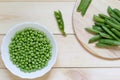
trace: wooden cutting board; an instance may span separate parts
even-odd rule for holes
[[[87,32],[86,32],[84,28],[87,27],[92,27],[93,23],[94,23],[93,20],[93,16],[94,14],[99,15],[97,14],[102,13],[107,14],[107,7],[110,6],[113,8],[117,8],[120,9],[120,1],[118,0],[92,0],[92,2],[87,11],[85,16],[83,17],[82,17],[80,12],[76,12],[76,10],[81,0],[77,0],[73,11],[73,25],[76,36],[79,41],[83,47],[87,50],[93,55],[100,58],[110,60],[116,60],[120,59],[120,47],[106,48],[99,48],[95,46],[95,43],[89,44],[88,45],[88,41],[93,35]]]

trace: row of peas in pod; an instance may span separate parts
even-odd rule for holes
[[[37,30],[33,28],[26,28],[20,31],[16,32],[15,36],[13,37],[10,44],[9,43],[9,48],[10,58],[13,64],[15,64],[21,71],[26,72],[33,72],[37,70],[39,70],[43,68],[48,65],[48,63],[52,56],[52,46],[50,40],[49,40],[44,32]]]

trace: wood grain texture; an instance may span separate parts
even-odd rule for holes
[[[16,24],[24,22],[37,22],[48,27],[48,29],[52,31],[53,33],[57,34],[61,34],[58,28],[57,23],[54,17],[54,11],[59,9],[63,13],[63,17],[65,24],[65,30],[68,34],[70,34],[68,33],[73,34],[71,18],[72,16],[72,12],[74,4],[74,2],[0,2],[0,34],[5,34],[8,30],[9,29]]]
[[[67,35],[67,37],[63,37],[62,35],[54,35],[55,38],[58,46],[58,54],[56,64],[55,63],[54,67],[59,67],[57,68],[62,67],[87,67],[85,68],[90,67],[120,67],[120,63],[119,59],[118,61],[110,61],[99,59],[93,56],[86,51],[84,49],[78,42],[75,37],[75,35]],[[5,67],[0,57],[0,68],[5,68]],[[4,35],[2,36],[0,36],[0,44],[1,42],[1,41]]]
[[[73,2],[77,0],[75,0],[0,0],[0,2]]]
[[[0,34],[5,34],[8,30],[9,28],[18,23],[24,22],[27,21],[32,21],[40,23],[47,26],[54,34],[61,34],[58,29],[53,15],[53,11],[58,9],[62,10],[66,25],[65,29],[68,35],[69,34],[73,34],[66,37],[61,36],[63,35],[54,35],[55,38],[57,42],[59,51],[58,50],[58,55],[56,64],[55,64],[53,69],[48,73],[44,76],[40,78],[34,79],[35,80],[119,80],[120,78],[120,69],[118,68],[87,68],[90,67],[120,67],[120,62],[118,61],[108,61],[100,59],[97,58],[91,55],[86,51],[83,48],[78,42],[75,37],[72,27],[71,21],[72,11],[74,4],[74,2],[68,2],[71,1],[76,1],[74,0],[0,0],[4,2],[0,2]],[[13,75],[7,69],[6,70],[0,56],[0,80],[28,80],[26,79],[22,79]],[[0,35],[0,44],[1,46],[1,42],[4,36],[5,35]],[[49,3],[51,2],[40,2],[43,1],[56,1],[56,2]],[[71,67],[77,67],[75,68],[69,68]],[[86,67],[84,68],[79,68],[81,67]],[[16,2],[11,2],[11,1],[15,1]],[[21,1],[25,1],[25,2],[21,2]],[[26,2],[28,1],[30,1],[31,2]]]
[[[94,35],[88,33],[84,28],[87,27],[91,27],[93,24],[93,15],[95,14],[102,13],[107,14],[107,10],[106,10],[108,6],[111,6],[112,8],[116,8],[120,9],[120,1],[116,0],[92,0],[92,2],[85,16],[83,18],[79,12],[76,12],[76,7],[77,9],[79,2],[80,4],[80,0],[77,0],[74,10],[73,15],[73,24],[75,32],[77,37],[80,42],[85,48],[86,49],[91,53],[96,56],[100,58],[112,60],[120,59],[120,47],[115,47],[107,49],[99,48],[96,47],[95,44],[88,44],[88,40]]]
[[[44,76],[40,78],[32,79],[33,80],[118,80],[120,79],[119,75],[120,77],[120,69],[111,68],[113,69],[105,68],[100,69],[102,68],[91,69],[87,68],[89,69],[82,68],[84,69],[71,68],[63,69],[57,69],[53,68],[51,71]],[[15,76],[8,71],[9,70],[4,69],[0,69],[0,80],[29,80],[27,79],[23,79],[16,76]]]

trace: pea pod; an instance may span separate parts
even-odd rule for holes
[[[95,25],[92,26],[93,29],[98,31],[101,32],[104,30],[99,26]]]
[[[108,5],[107,11],[109,15],[112,13],[113,13],[112,8],[109,6]]]
[[[102,26],[103,29],[110,35],[115,39],[118,40],[120,40],[116,35],[105,26]]]
[[[120,21],[120,19],[116,14],[112,13],[111,12],[110,16],[117,20],[119,23]]]
[[[120,45],[120,41],[113,40],[107,39],[102,39],[98,41],[101,43],[111,45],[115,46],[119,46]]]
[[[99,40],[100,38],[101,40],[101,36],[99,35],[95,35],[94,37],[90,38],[88,43],[92,43]]]
[[[108,48],[113,46],[111,45],[102,43],[99,42],[95,44],[97,45],[95,46],[99,47]]]
[[[119,10],[115,8],[116,9],[113,9],[114,14],[115,12],[120,18],[120,10]]]
[[[84,16],[88,8],[92,1],[93,0],[85,0],[85,3],[81,13],[82,15],[83,16]]]
[[[61,31],[64,36],[66,36],[66,34],[64,30],[64,23],[61,11],[60,10],[58,11],[54,11],[54,15],[57,21],[58,26],[60,31]]]
[[[84,7],[85,3],[86,0],[81,0],[81,1],[77,9],[78,12],[82,11],[83,7]]]
[[[92,0],[81,0],[81,1],[77,9],[78,13],[79,12],[81,11],[81,15],[84,16]]]
[[[109,20],[115,24],[120,26],[120,24],[117,20],[113,18],[109,18]]]
[[[95,22],[96,27],[97,26],[101,26],[100,27],[105,24],[103,23]]]
[[[108,19],[114,23],[120,25],[120,24],[117,20],[113,18],[103,14],[99,14],[100,17],[104,19]]]
[[[101,23],[104,23],[105,21],[105,20],[95,15],[93,17],[94,21]]]
[[[120,37],[120,32],[117,30],[113,28],[110,30],[119,37]]]
[[[111,7],[108,7],[108,14],[119,22],[120,22],[120,20],[119,16],[116,15],[113,11]]]
[[[98,34],[100,32],[96,30],[91,28],[85,28],[85,30],[89,32],[94,34]]]
[[[105,26],[110,29],[111,29],[111,26],[107,25],[103,25]]]
[[[104,14],[99,14],[100,17],[104,19],[107,19],[105,18],[109,19],[109,16],[108,16]]]
[[[103,23],[95,22],[95,25],[98,26],[102,27],[104,25],[109,28],[110,28],[112,27],[108,25]]]
[[[103,32],[99,32],[99,33],[103,38],[112,39],[114,39],[108,34]]]
[[[112,27],[118,30],[120,30],[120,26],[107,19],[105,20],[106,24],[107,24]]]

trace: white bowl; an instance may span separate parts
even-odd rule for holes
[[[24,22],[26,23],[18,24],[14,26],[9,30],[5,36],[2,41],[1,49],[1,53],[2,59],[5,65],[12,74],[13,72],[13,74],[22,78],[26,78],[31,79],[43,76],[45,74],[49,71],[50,71],[50,70],[55,63],[56,61],[57,53],[57,49],[56,42],[53,36],[49,30],[44,26],[41,25],[37,23],[28,22]],[[48,64],[49,65],[40,70],[35,71],[37,72],[26,73],[22,72],[19,68],[15,67],[17,66],[13,64],[10,59],[9,50],[8,45],[10,44],[11,40],[11,39],[15,34],[16,32],[25,28],[25,27],[29,27],[37,29],[42,31],[46,33],[47,36],[50,40],[53,47],[52,50],[52,57]]]

